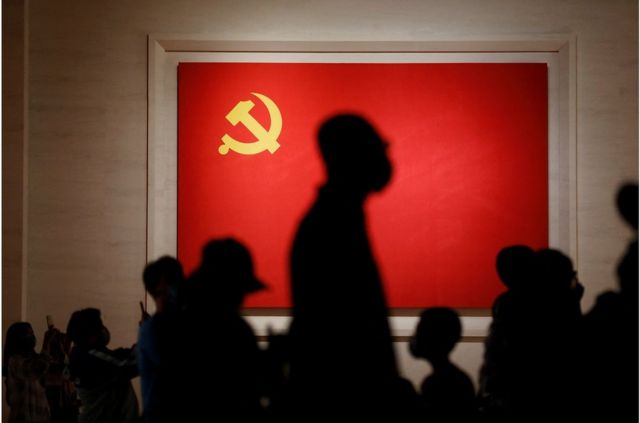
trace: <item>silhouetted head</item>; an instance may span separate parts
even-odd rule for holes
[[[626,184],[618,191],[617,200],[616,199],[618,210],[627,223],[631,225],[634,230],[638,231],[638,203],[639,199],[638,192],[638,184]]]
[[[264,284],[256,277],[250,252],[244,245],[232,238],[227,238],[209,241],[203,249],[202,262],[196,273],[196,277],[202,285],[203,290],[216,305],[229,306],[236,308],[241,305],[245,295],[265,288]]]
[[[625,254],[618,264],[617,270],[617,274],[621,293],[631,301],[635,302],[637,304],[638,299],[639,281],[639,257],[638,242],[636,241],[630,244]]]
[[[453,310],[449,308],[439,307],[435,307],[424,310],[421,315],[414,335],[411,341],[411,351],[414,356],[420,358],[424,358],[430,361],[446,359],[460,339],[462,330],[460,320],[457,313]]]
[[[177,303],[176,294],[178,287],[182,285],[184,278],[182,266],[178,260],[169,256],[163,256],[157,260],[149,263],[145,268],[143,272],[143,280],[146,291],[152,296],[156,304],[157,311],[163,311],[169,303]]]
[[[333,185],[364,194],[382,190],[390,180],[392,168],[386,152],[387,145],[369,123],[361,117],[353,115],[339,115],[329,119],[320,127],[318,135],[320,150],[327,170],[328,182]]]
[[[502,282],[510,289],[519,289],[530,280],[533,272],[535,254],[534,250],[527,246],[521,245],[514,245],[503,248],[498,254],[496,260],[496,270]]]
[[[28,356],[35,353],[36,339],[31,325],[27,322],[15,322],[8,329],[5,338],[5,345],[3,355],[3,375],[7,374],[9,358],[16,355],[23,356]]]
[[[110,340],[110,333],[103,323],[100,310],[93,308],[87,308],[73,312],[67,326],[67,334],[71,340],[76,346],[86,348],[97,348],[106,347]]]
[[[536,253],[536,284],[541,291],[548,292],[566,292],[573,288],[576,275],[571,259],[561,252],[557,250],[548,248],[540,250]]]

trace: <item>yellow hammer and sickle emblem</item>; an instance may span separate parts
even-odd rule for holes
[[[270,115],[271,123],[269,130],[266,130],[250,113],[251,109],[255,106],[254,102],[250,100],[242,101],[238,102],[230,112],[226,115],[226,119],[234,126],[241,122],[258,140],[254,142],[245,142],[237,141],[226,133],[222,138],[223,145],[219,147],[218,151],[221,155],[225,155],[231,150],[244,155],[251,155],[260,153],[267,150],[272,154],[276,152],[280,146],[277,139],[282,129],[282,117],[280,111],[274,102],[266,96],[259,93],[250,93],[259,99],[266,107]]]

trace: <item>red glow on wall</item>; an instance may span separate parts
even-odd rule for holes
[[[518,243],[540,248],[548,245],[547,145],[547,64],[354,64],[270,63],[183,63],[179,65],[178,144],[178,256],[188,272],[198,265],[202,246],[211,238],[233,236],[245,243],[252,252],[258,274],[271,288],[248,299],[248,307],[289,307],[289,250],[299,221],[313,201],[324,176],[315,137],[321,121],[339,112],[353,112],[368,118],[390,145],[389,153],[394,165],[394,178],[386,190],[370,199],[367,205],[371,240],[391,307],[421,307],[439,305],[458,307],[488,307],[503,289],[494,271],[495,256],[502,246]],[[273,115],[262,101],[252,93],[259,93],[271,99],[281,113],[282,129],[277,138],[280,147],[272,154],[268,151],[246,156],[231,150],[224,156],[219,151],[224,134],[244,143],[256,142],[256,135],[241,122],[234,126],[224,117],[241,101],[253,100],[255,106],[249,113],[268,133]]]

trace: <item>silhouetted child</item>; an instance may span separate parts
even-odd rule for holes
[[[44,384],[50,360],[44,355],[35,352],[36,339],[31,325],[27,322],[18,322],[11,325],[6,333],[3,357],[3,374],[5,378],[7,402],[10,408],[9,423],[46,423],[50,421],[50,412]]]
[[[67,327],[67,333],[73,343],[73,348],[70,355],[69,373],[76,386],[82,405],[78,423],[111,423],[115,422],[126,423],[138,422],[138,403],[131,384],[131,379],[139,374],[135,354],[135,348],[122,348],[114,350],[107,348],[111,335],[102,322],[100,311],[94,308],[86,308],[73,313]]]
[[[460,320],[456,312],[447,308],[429,308],[422,313],[414,335],[410,344],[411,353],[417,358],[425,359],[430,362],[433,371],[422,383],[420,393],[423,404],[424,416],[423,420],[431,422],[469,422],[474,419],[475,407],[475,393],[472,381],[467,375],[450,361],[449,355],[461,337],[461,325]]]
[[[141,379],[143,406],[143,421],[148,422],[154,422],[175,420],[178,416],[171,416],[175,409],[173,402],[175,391],[181,388],[175,386],[177,377],[174,372],[179,371],[178,366],[176,355],[179,350],[176,344],[180,321],[178,298],[178,292],[182,287],[184,280],[183,270],[179,261],[172,257],[165,256],[146,265],[143,274],[143,280],[146,291],[152,296],[157,310],[153,316],[144,320],[140,327],[138,341],[138,361]]]

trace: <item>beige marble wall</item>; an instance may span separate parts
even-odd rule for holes
[[[23,188],[26,182],[25,175],[26,144],[25,133],[25,60],[26,2],[19,0],[8,0],[2,2],[2,104],[2,173],[2,297],[2,333],[4,334],[11,323],[21,320],[23,315],[23,293],[24,245],[24,229],[23,220],[25,211]],[[2,419],[7,422],[8,414],[4,392],[4,384],[2,384],[3,397]]]
[[[256,1],[84,0],[31,0],[28,4],[28,117],[27,190],[11,178],[12,190],[3,190],[3,212],[22,195],[26,197],[26,245],[3,229],[3,269],[24,267],[26,279],[5,285],[3,321],[18,315],[8,301],[26,291],[25,317],[33,322],[37,333],[42,333],[47,313],[62,327],[73,310],[90,305],[102,308],[115,345],[131,344],[135,340],[138,317],[137,303],[143,296],[140,276],[146,254],[147,66],[147,33],[202,34],[219,40],[427,41],[574,33],[577,39],[578,239],[579,275],[587,290],[584,305],[589,308],[598,292],[615,286],[613,268],[630,235],[616,214],[613,200],[617,186],[627,179],[637,180],[638,166],[638,28],[638,2],[631,0],[515,0],[403,1]],[[480,349],[462,345],[460,358],[467,369],[476,369],[481,359]],[[10,124],[20,128],[20,116],[12,116]],[[24,246],[24,261],[12,264],[9,259],[22,256]],[[19,106],[19,95],[8,104]],[[412,374],[419,371],[407,365]]]
[[[2,3],[2,29],[3,33],[2,44],[2,101],[4,106],[2,110],[2,186],[3,196],[2,219],[2,242],[3,246],[2,273],[2,287],[3,305],[2,328],[4,334],[9,324],[21,319],[23,311],[23,268],[24,234],[23,219],[25,210],[24,199],[26,146],[25,130],[26,126],[25,105],[25,59],[26,3],[19,0],[10,0]]]

